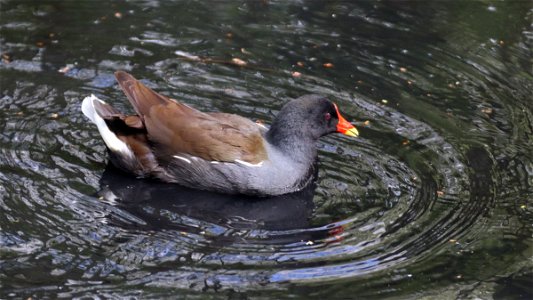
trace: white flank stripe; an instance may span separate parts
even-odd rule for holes
[[[264,161],[262,161],[256,164],[249,163],[241,160],[236,159],[238,160],[235,160],[235,162],[249,167],[258,167],[262,166],[262,165]]]
[[[173,157],[181,160],[186,162],[190,164],[191,162],[190,160],[184,157],[176,155],[173,156]]]

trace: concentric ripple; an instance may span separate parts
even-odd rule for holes
[[[531,5],[525,2],[441,4],[362,2],[252,2],[174,3],[155,1],[125,3],[57,2],[36,5],[7,0],[0,8],[1,55],[0,78],[0,298],[92,298],[245,297],[332,299],[357,298],[479,297],[528,296],[532,243],[533,129],[531,55]],[[132,111],[112,77],[117,69],[127,70],[158,91],[203,110],[232,112],[268,123],[288,99],[311,93],[326,95],[358,126],[361,136],[356,139],[331,135],[319,141],[319,171],[314,183],[298,193],[261,199],[196,191],[169,184],[132,178],[106,164],[106,151],[97,131],[80,113],[80,100],[92,92],[123,111]]]
[[[141,183],[110,170],[106,171],[102,180],[104,188],[99,194],[109,203],[123,209],[114,213],[111,209],[106,217],[109,223],[137,230],[147,230],[150,234],[137,234],[109,251],[113,253],[111,257],[125,265],[142,265],[176,264],[174,275],[190,272],[192,263],[195,270],[216,268],[223,276],[209,272],[175,279],[168,285],[204,289],[205,280],[217,282],[217,288],[248,290],[285,282],[324,282],[398,268],[423,259],[453,239],[461,239],[461,235],[484,210],[478,199],[470,197],[469,177],[465,174],[465,163],[458,160],[459,155],[452,146],[427,125],[399,113],[383,105],[375,105],[360,98],[342,99],[341,94],[334,97],[358,107],[358,113],[379,126],[362,129],[362,139],[353,141],[342,138],[329,138],[321,146],[321,169],[316,192],[313,198],[314,186],[300,193],[271,199],[251,200],[194,191],[148,182]],[[164,285],[168,275],[161,277],[151,275],[149,284]],[[327,86],[321,86],[322,92],[327,92]]]

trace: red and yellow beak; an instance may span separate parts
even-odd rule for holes
[[[355,126],[354,126],[343,117],[340,113],[336,104],[334,104],[335,110],[336,108],[337,116],[339,121],[337,125],[337,132],[339,132],[346,135],[356,137],[360,134],[359,133]]]

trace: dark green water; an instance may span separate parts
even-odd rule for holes
[[[529,1],[412,1],[408,2],[332,1],[5,1],[0,1],[0,233],[0,298],[189,298],[422,299],[531,299],[533,295],[533,97],[533,4]],[[301,193],[257,201],[197,192],[173,186],[131,179],[106,168],[105,148],[94,125],[81,114],[80,102],[92,92],[121,110],[132,111],[113,79],[114,70],[127,70],[158,91],[206,111],[226,111],[269,122],[285,101],[303,94],[320,93],[335,101],[351,121],[360,124],[360,139],[330,136],[320,142],[320,170],[316,184]],[[229,63],[234,57],[247,62],[244,67]],[[183,55],[203,57],[201,61],[188,59]]]

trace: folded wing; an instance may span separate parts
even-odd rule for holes
[[[130,101],[138,115],[140,119],[132,119],[131,123],[135,125],[137,121],[141,121],[146,129],[148,139],[156,145],[154,148],[158,156],[169,156],[184,153],[212,161],[233,162],[237,160],[253,164],[259,163],[267,158],[264,142],[261,129],[257,124],[245,118],[236,115],[220,113],[204,113],[157,93],[146,86],[127,73],[119,71],[115,74],[118,82]]]

